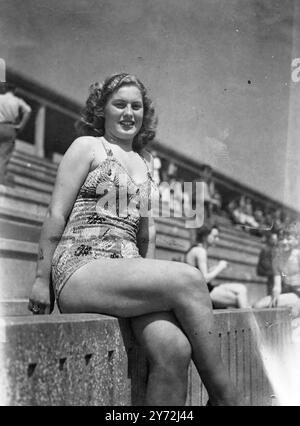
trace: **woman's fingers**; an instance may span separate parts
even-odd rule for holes
[[[46,303],[39,302],[31,300],[29,300],[28,307],[28,308],[34,315],[38,315],[49,314],[50,312],[50,304]]]

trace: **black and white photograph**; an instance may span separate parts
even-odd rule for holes
[[[238,406],[300,406],[300,0],[0,0],[0,406],[98,406],[105,422],[172,422],[188,424],[200,421],[198,407]]]

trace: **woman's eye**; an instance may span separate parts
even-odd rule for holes
[[[117,108],[121,109],[125,108],[125,104],[121,103],[116,103],[113,105]]]

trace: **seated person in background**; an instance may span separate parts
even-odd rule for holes
[[[228,203],[227,208],[227,210],[229,217],[231,220],[233,224],[235,224],[239,223],[238,221],[238,217],[236,217],[237,206],[238,206],[237,202],[236,200],[232,200]]]
[[[271,211],[268,208],[267,210],[264,214],[264,222],[267,227],[271,227],[273,228],[274,222],[273,216]],[[277,233],[277,231],[273,229],[273,230],[273,231]]]
[[[283,213],[281,209],[279,208],[273,212],[273,227],[275,231],[275,232],[280,233],[284,228],[282,219]]]
[[[267,291],[268,295],[272,295],[272,290],[274,283],[274,266],[273,268],[274,262],[275,252],[278,240],[277,234],[273,232],[269,232],[266,236],[266,242],[265,246],[261,249],[258,262],[256,271],[258,276],[267,277]]]
[[[230,218],[235,225],[247,225],[253,228],[257,228],[259,224],[255,221],[254,217],[247,214],[247,207],[249,210],[250,205],[246,206],[245,198],[246,197],[242,196],[237,200],[233,200],[229,203],[227,207],[229,214]]]
[[[253,228],[258,228],[259,224],[256,221],[253,216],[253,211],[252,202],[249,198],[242,195],[240,198],[239,204],[240,218],[240,224],[245,225],[247,225]]]
[[[235,283],[214,284],[212,282],[228,265],[227,261],[222,260],[210,270],[208,268],[207,249],[215,244],[219,238],[219,231],[216,225],[209,226],[205,225],[197,230],[197,244],[190,248],[186,255],[186,263],[187,263],[199,269],[202,273],[207,283],[214,308],[220,309],[229,307],[244,308],[248,308],[250,307],[247,296],[247,289],[243,284]]]
[[[264,227],[266,224],[264,214],[262,209],[257,207],[254,211],[254,218],[259,225],[260,227]]]
[[[274,284],[270,295],[263,298],[255,304],[255,308],[262,308],[282,306],[287,306],[292,308],[292,313],[294,317],[299,315],[300,303],[300,261],[299,238],[295,232],[296,226],[292,225],[280,233],[278,247],[274,259]]]

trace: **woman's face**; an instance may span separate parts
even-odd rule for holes
[[[112,94],[107,103],[104,110],[105,116],[105,134],[119,139],[128,140],[132,140],[141,128],[143,120],[143,112],[144,114],[142,95],[139,89],[134,85],[124,85]]]
[[[219,240],[219,233],[218,229],[214,228],[213,228],[207,238],[207,242],[209,246],[214,246]]]

